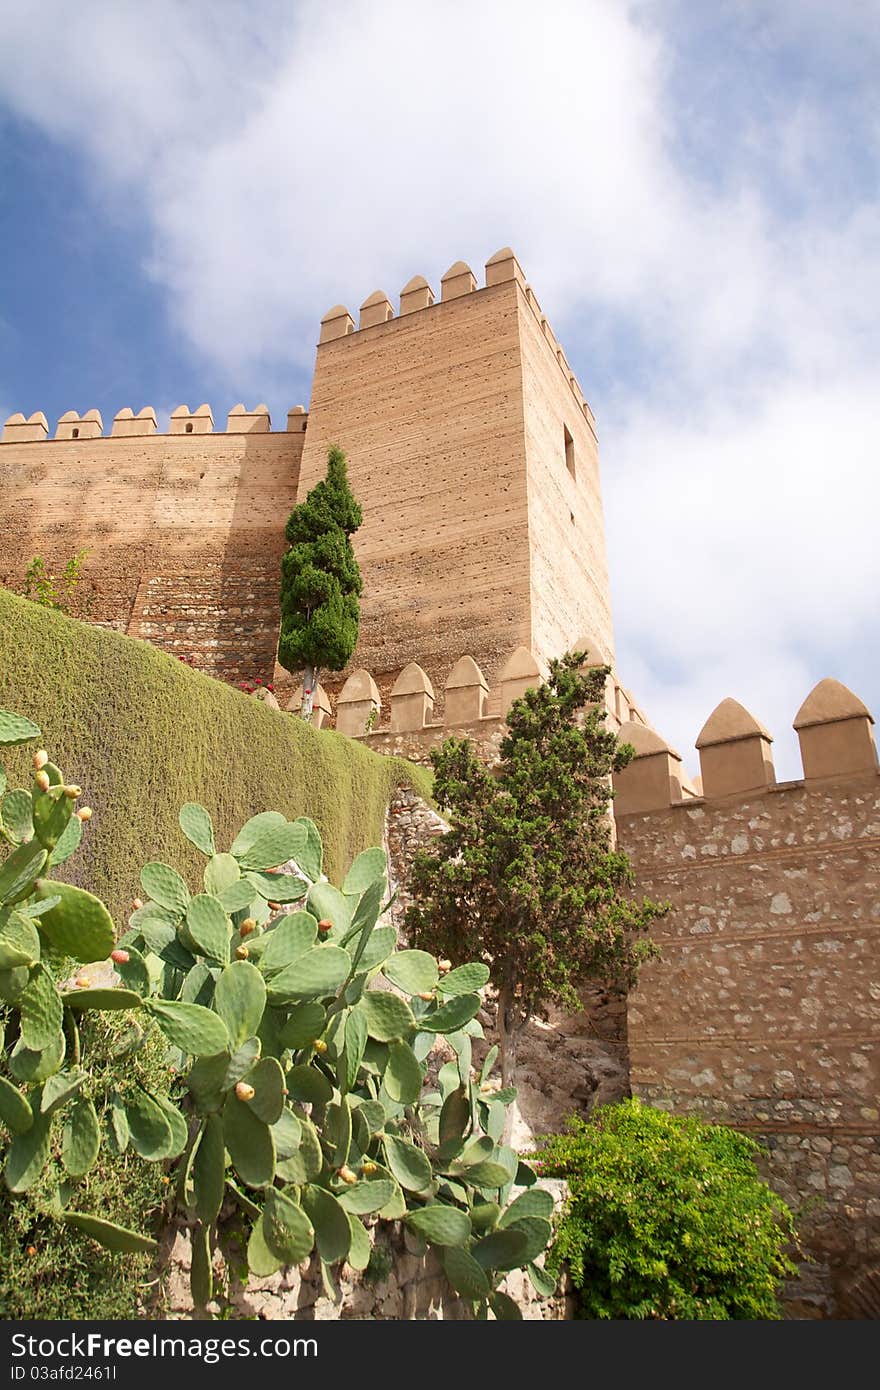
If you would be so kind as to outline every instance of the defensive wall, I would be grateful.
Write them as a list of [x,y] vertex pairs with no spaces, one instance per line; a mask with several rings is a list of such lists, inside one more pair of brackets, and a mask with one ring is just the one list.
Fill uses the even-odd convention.
[[[631,1089],[651,1103],[752,1131],[766,1147],[765,1171],[774,1188],[798,1211],[805,1248],[800,1275],[790,1289],[789,1310],[804,1316],[862,1316],[880,1265],[880,780],[870,712],[852,692],[835,680],[825,679],[808,695],[795,717],[804,777],[776,783],[770,732],[734,699],[722,701],[697,736],[701,775],[690,781],[679,754],[665,742],[612,672],[605,693],[606,723],[636,749],[632,764],[614,778],[616,833],[635,870],[636,890],[671,906],[651,930],[662,957],[645,967],[627,1006],[627,1035]],[[335,726],[381,751],[422,762],[449,735],[470,737],[486,762],[496,762],[510,702],[542,679],[536,656],[523,647],[509,654],[493,687],[469,654],[455,663],[437,694],[425,671],[413,662],[399,676],[386,705],[369,671],[352,672],[335,702],[319,691],[313,722]]]
[[627,1008],[631,1089],[654,1104],[753,1131],[769,1148],[765,1171],[774,1188],[800,1211],[807,1258],[793,1292],[792,1311],[808,1315],[864,1316],[864,1298],[876,1299],[880,1244],[880,783],[870,713],[859,699],[837,681],[824,680],[811,692],[795,717],[805,775],[800,780],[775,783],[769,732],[737,702],[726,699],[710,717],[698,737],[702,796],[682,797],[680,756],[651,731],[638,724],[623,725],[619,735],[637,747],[635,761],[615,779],[617,836],[632,860],[639,891],[671,903],[671,912],[651,929],[663,956],[645,967]]
[[295,501],[307,415],[301,406],[290,412],[287,431],[273,432],[265,405],[250,411],[240,404],[229,413],[226,431],[217,433],[207,405],[192,412],[184,405],[172,412],[169,434],[159,434],[154,409],[120,410],[106,435],[98,411],[63,414],[51,439],[44,414],[14,415],[4,425],[0,450],[0,510],[6,542],[0,562],[0,583],[21,593],[29,559],[38,554],[56,575],[76,552],[86,550],[73,613],[131,636],[144,638],[220,678],[235,680],[258,674],[270,680],[277,646],[279,569],[284,547],[283,525]]

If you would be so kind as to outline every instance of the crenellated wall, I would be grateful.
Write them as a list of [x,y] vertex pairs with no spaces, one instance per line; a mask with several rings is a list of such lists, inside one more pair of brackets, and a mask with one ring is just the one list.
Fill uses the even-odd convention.
[[[364,738],[375,750],[427,763],[430,751],[450,735],[470,738],[486,761],[494,762],[506,727],[504,717],[512,702],[543,679],[537,657],[521,646],[506,656],[492,689],[472,655],[463,655],[446,675],[443,687],[438,692],[420,664],[412,662],[399,674],[385,703],[372,673],[364,669],[353,671],[334,700],[320,685],[315,693],[312,722],[318,729],[333,724],[338,731],[357,738]],[[613,671],[606,681],[605,706],[608,726],[618,731],[624,717],[632,727],[648,733],[645,716]],[[301,685],[285,705],[288,710],[299,710],[302,700]],[[598,651],[587,651],[587,665],[604,664]],[[684,795],[694,794],[691,784],[683,778]]]
[[382,290],[369,295],[361,307],[358,327],[346,307],[338,304],[322,320],[301,476],[302,494],[323,474],[328,444],[337,442],[349,455],[351,483],[364,509],[364,525],[354,539],[365,581],[359,645],[348,671],[325,682],[332,696],[354,669],[368,669],[385,701],[405,667],[416,660],[438,687],[461,651],[469,651],[493,684],[509,651],[520,644],[535,653],[541,666],[588,633],[589,643],[610,658],[613,647],[593,416],[512,251],[507,247],[489,260],[482,289],[467,264],[457,261],[442,278],[439,301],[424,278],[415,276],[401,291],[399,314]]
[[791,1292],[791,1310],[806,1315],[853,1315],[853,1281],[880,1259],[880,781],[869,710],[839,682],[826,679],[808,696],[794,720],[801,744],[804,779],[775,783],[769,732],[737,702],[726,699],[710,717],[698,738],[704,796],[684,800],[677,789],[679,757],[656,736],[643,742],[632,765],[615,779],[618,837],[633,863],[639,890],[672,904],[672,911],[652,929],[663,957],[645,968],[628,1005],[631,1087],[652,1103],[732,1124],[760,1136],[769,1148],[766,1169],[772,1185],[796,1208],[804,1208],[801,1225],[809,1258]]
[[0,493],[5,544],[0,565],[0,584],[22,591],[27,562],[37,554],[56,575],[75,553],[87,550],[73,608],[76,615],[151,642],[229,681],[257,675],[271,681],[277,640],[279,567],[284,548],[283,525],[295,501],[307,415],[301,406],[290,412],[287,431],[271,432],[267,407],[235,407],[228,416],[226,432],[215,432],[208,405],[191,412],[183,405],[172,413],[169,434],[158,434],[153,408],[119,411],[107,436],[98,411],[62,415],[52,441],[44,415],[12,416],[4,426],[0,451]]

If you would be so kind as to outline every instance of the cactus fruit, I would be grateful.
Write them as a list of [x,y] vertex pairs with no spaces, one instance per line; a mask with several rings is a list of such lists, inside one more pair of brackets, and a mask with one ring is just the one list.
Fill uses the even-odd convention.
[[144,906],[143,900],[138,897],[134,897],[132,904],[133,911],[137,911]]
[[34,781],[39,790],[43,792],[48,792],[51,785],[50,779],[46,771],[42,769],[35,774]]
[[319,933],[327,933],[333,930],[333,923],[330,919],[322,918],[318,923],[318,929]]
[[93,812],[92,808],[88,806],[84,806],[76,811],[75,815],[81,823],[87,822],[92,818]]
[[129,962],[130,958],[129,952],[123,949],[116,949],[111,952],[110,959],[117,964],[125,964]]
[[35,752],[32,760],[33,766],[35,771],[41,771],[49,761],[49,757],[48,752],[44,749],[40,749]]
[[343,1182],[349,1185],[355,1185],[358,1181],[357,1175],[348,1165],[343,1165],[338,1170],[338,1176]]
[[80,975],[75,980],[76,987],[82,989],[86,989],[91,987],[91,977],[84,975]]
[[248,959],[250,953],[248,947],[244,944],[239,944],[236,948],[235,955],[238,960],[244,960]]
[[72,784],[64,786],[63,791],[64,796],[72,800],[78,799],[82,794],[82,788],[77,784]]
[[242,922],[239,928],[239,935],[244,938],[253,933],[257,925],[255,919],[251,917],[249,917]]
[[255,1094],[255,1090],[253,1086],[242,1080],[238,1082],[234,1088],[236,1094],[241,1101],[246,1102],[252,1100]]

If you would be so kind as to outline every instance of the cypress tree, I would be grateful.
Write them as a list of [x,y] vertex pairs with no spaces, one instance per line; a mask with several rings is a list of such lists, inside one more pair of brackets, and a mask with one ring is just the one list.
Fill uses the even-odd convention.
[[292,673],[303,672],[302,718],[310,718],[321,669],[340,670],[347,664],[356,645],[362,580],[350,538],[362,523],[362,510],[348,486],[346,455],[335,445],[329,448],[327,474],[290,513],[285,532],[289,547],[282,560],[281,597],[281,626],[278,650],[279,664]]

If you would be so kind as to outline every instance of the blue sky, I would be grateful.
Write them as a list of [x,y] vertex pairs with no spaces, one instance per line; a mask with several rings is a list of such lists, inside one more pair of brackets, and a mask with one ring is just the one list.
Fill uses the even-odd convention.
[[277,422],[308,394],[318,318],[334,302],[356,307],[377,286],[394,298],[414,272],[433,282],[459,257],[477,270],[500,245],[513,244],[598,417],[620,673],[694,771],[693,741],[710,710],[727,694],[743,700],[775,733],[778,775],[799,773],[790,719],[816,679],[836,674],[880,712],[876,587],[880,188],[880,12],[870,0],[719,0],[428,3],[163,0],[35,0],[0,7],[0,411],[100,409],[106,422],[121,407],[212,404],[218,423],[235,402],[267,401]]

